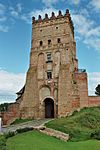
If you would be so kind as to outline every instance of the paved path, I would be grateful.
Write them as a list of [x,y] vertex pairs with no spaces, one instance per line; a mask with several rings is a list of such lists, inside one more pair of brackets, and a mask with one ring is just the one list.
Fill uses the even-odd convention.
[[45,123],[51,120],[52,119],[44,119],[40,120],[35,120],[22,123],[14,125],[9,126],[4,128],[3,126],[2,131],[3,132],[15,131],[20,128],[31,127],[36,127],[44,125]]

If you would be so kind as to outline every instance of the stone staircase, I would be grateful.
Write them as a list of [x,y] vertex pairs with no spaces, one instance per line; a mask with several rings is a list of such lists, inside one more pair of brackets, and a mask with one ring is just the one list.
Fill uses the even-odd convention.
[[69,134],[66,134],[64,133],[53,129],[47,128],[44,126],[45,124],[46,123],[52,120],[50,119],[44,119],[40,120],[35,120],[22,123],[14,125],[12,125],[5,127],[2,128],[2,132],[7,132],[5,133],[10,132],[14,131],[14,133],[17,129],[29,127],[30,129],[31,127],[35,130],[38,130],[40,132],[50,136],[55,137],[59,139],[64,141],[68,141],[69,137]]

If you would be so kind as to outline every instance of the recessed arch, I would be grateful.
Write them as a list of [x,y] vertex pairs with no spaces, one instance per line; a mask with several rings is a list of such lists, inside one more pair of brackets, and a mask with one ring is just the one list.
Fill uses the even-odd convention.
[[40,88],[39,93],[39,97],[40,101],[43,101],[46,97],[50,97],[50,88],[46,86],[44,86]]
[[59,73],[60,65],[60,52],[58,51],[56,51],[55,54],[54,58],[55,56],[55,69],[54,67],[55,71],[55,77],[58,77]]
[[38,79],[43,79],[44,75],[44,54],[42,53],[41,52],[38,56],[38,68],[37,66],[38,73],[38,77],[37,75]]

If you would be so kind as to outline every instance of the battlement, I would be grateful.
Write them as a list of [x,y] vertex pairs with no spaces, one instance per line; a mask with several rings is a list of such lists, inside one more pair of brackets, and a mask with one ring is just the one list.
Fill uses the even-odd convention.
[[61,19],[68,20],[69,23],[73,33],[74,35],[74,29],[73,22],[72,22],[70,14],[68,9],[66,9],[66,13],[63,15],[61,11],[59,10],[57,17],[53,11],[50,18],[47,13],[46,15],[45,13],[45,17],[43,18],[42,19],[41,15],[39,15],[37,21],[33,15],[32,19],[32,23],[33,25],[42,24],[49,22],[52,22],[54,20],[55,21],[59,19],[60,20]]

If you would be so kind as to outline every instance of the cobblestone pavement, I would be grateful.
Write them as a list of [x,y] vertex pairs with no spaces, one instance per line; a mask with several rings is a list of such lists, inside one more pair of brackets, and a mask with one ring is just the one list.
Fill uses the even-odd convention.
[[14,125],[13,125],[6,127],[2,127],[2,132],[4,132],[15,131],[20,128],[31,127],[36,127],[44,125],[45,123],[51,120],[52,119],[43,119],[41,120],[35,120],[22,123]]

